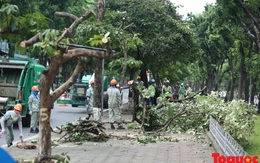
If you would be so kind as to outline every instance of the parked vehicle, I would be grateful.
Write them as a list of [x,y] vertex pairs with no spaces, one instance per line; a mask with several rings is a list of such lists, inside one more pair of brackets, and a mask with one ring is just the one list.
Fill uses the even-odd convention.
[[[71,107],[85,106],[87,105],[86,100],[86,94],[87,90],[89,87],[89,83],[92,77],[91,75],[86,75],[79,79],[77,80],[71,88],[67,94],[67,98],[66,99],[60,98],[57,101],[58,104],[70,104],[73,106]],[[107,92],[108,86],[108,80],[106,76],[104,76],[103,81],[103,92],[104,90],[103,99],[103,106],[104,108],[108,108],[108,96],[106,90]]]
[[32,86],[39,85],[40,81],[40,76],[41,72],[46,68],[39,64],[35,63],[33,59],[21,58],[12,58],[8,59],[5,57],[0,58],[0,112],[1,116],[7,111],[14,108],[12,107],[17,103],[21,103],[23,108],[22,112],[20,113],[23,118],[23,126],[30,126],[30,118],[28,106],[28,99]]

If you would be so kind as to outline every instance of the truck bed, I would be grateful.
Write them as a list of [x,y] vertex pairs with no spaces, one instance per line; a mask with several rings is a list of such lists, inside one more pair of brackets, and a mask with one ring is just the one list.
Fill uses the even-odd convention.
[[23,64],[18,64],[4,63],[0,63],[0,96],[3,97],[11,97],[15,98],[17,94],[18,86],[19,81],[22,69],[25,65]]

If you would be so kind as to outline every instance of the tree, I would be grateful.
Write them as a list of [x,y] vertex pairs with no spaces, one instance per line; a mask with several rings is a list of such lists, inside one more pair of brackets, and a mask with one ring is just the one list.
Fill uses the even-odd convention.
[[[196,60],[197,50],[197,45],[194,41],[193,36],[191,30],[187,28],[187,24],[181,20],[181,16],[177,14],[175,6],[169,1],[161,2],[163,1],[149,0],[137,0],[131,1],[129,0],[125,1],[119,0],[114,1],[108,1],[107,5],[111,10],[115,10],[124,13],[124,24],[133,24],[125,30],[126,32],[140,34],[139,37],[142,40],[143,44],[138,46],[136,52],[129,55],[137,60],[141,60],[143,63],[142,67],[135,71],[139,73],[141,69],[141,76],[147,86],[146,70],[150,70],[154,76],[158,76],[159,78],[163,78],[164,72],[176,72],[180,67],[174,66],[178,63],[186,65]],[[166,74],[171,77],[170,73]]]
[[[40,127],[40,132],[39,136],[40,144],[39,155],[35,162],[40,162],[43,160],[48,160],[53,157],[51,157],[51,151],[50,116],[50,107],[61,95],[65,91],[71,87],[76,80],[85,65],[87,58],[85,57],[106,58],[113,58],[112,51],[107,38],[102,39],[103,43],[106,47],[106,51],[102,51],[90,49],[80,48],[75,48],[67,46],[65,41],[72,40],[74,35],[75,31],[79,25],[93,15],[93,11],[90,11],[82,16],[78,17],[72,14],[61,12],[56,12],[55,15],[60,16],[67,18],[74,20],[73,21],[69,28],[64,29],[61,35],[55,30],[46,30],[42,33],[39,33],[30,39],[26,41],[21,42],[21,47],[35,46],[39,46],[43,48],[43,49],[50,58],[51,62],[49,66],[46,70],[41,73],[40,84],[40,121],[39,119]],[[69,79],[59,87],[50,94],[49,90],[61,65],[72,59],[77,60],[77,65],[74,70],[74,71]]]
[[20,51],[20,53],[24,53],[25,50],[19,47],[20,42],[26,38],[31,37],[33,34],[35,29],[48,27],[48,22],[46,17],[40,13],[39,12],[29,13],[22,15],[20,14],[18,6],[6,3],[1,6],[0,13],[0,29],[1,39],[7,41],[9,46],[9,54],[8,52],[9,57],[15,56],[14,55],[15,51]]
[[[251,1],[233,0],[223,1],[224,0],[219,0],[218,5],[222,6],[226,13],[233,17],[234,22],[244,30],[244,35],[247,36],[247,40],[251,40],[247,45],[248,49],[244,49],[244,43],[242,43],[243,48],[240,48],[240,52],[244,53],[248,51],[248,53],[247,57],[243,60],[245,60],[245,69],[242,69],[241,72],[247,72],[249,76],[243,78],[243,76],[241,77],[240,86],[244,85],[241,83],[243,83],[247,84],[250,79],[252,84],[251,89],[251,100],[249,101],[253,101],[254,96],[256,87],[257,84],[259,87],[259,82],[257,82],[259,78],[259,69],[255,68],[260,66],[257,64],[252,65],[252,63],[256,63],[254,61],[254,59],[259,57],[260,42],[259,40],[260,36],[259,29],[260,31],[259,17],[260,13],[258,9],[260,5],[259,1],[255,0]],[[248,100],[249,94],[249,85],[245,85],[245,91],[244,89],[246,100]],[[240,95],[238,96],[241,96],[241,90],[239,91]],[[253,44],[250,43],[252,40]],[[246,58],[249,57],[248,59]],[[249,63],[251,64],[246,64]]]

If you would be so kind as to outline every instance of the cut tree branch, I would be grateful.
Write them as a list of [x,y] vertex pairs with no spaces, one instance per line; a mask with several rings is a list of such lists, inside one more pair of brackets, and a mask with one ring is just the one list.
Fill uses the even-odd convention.
[[21,47],[26,47],[31,46],[35,43],[39,42],[41,40],[39,39],[40,33],[39,33],[37,34],[28,40],[26,41],[22,41],[20,44]]
[[57,16],[62,17],[69,18],[75,21],[76,19],[77,21],[78,17],[72,14],[64,12],[55,12],[54,15]]

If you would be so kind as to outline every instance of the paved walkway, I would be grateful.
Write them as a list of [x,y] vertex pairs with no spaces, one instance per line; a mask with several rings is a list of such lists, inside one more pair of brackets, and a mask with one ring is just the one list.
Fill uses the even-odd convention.
[[[156,143],[140,144],[136,139],[136,137],[141,137],[137,130],[109,130],[109,124],[106,124],[107,130],[108,135],[120,135],[124,138],[120,141],[117,136],[110,139],[106,142],[87,142],[81,145],[78,145],[71,143],[60,144],[58,147],[53,147],[52,152],[53,155],[58,155],[62,153],[68,153],[71,159],[70,163],[213,163],[213,160],[211,156],[213,149],[211,148],[207,139],[200,140],[196,139],[193,135],[185,134],[176,134],[166,135],[177,139],[177,142],[161,141],[157,141]],[[15,158],[32,158],[37,156],[38,151],[38,147],[35,149],[20,149],[14,146],[9,148],[4,148],[9,154]],[[102,118],[103,123],[108,121],[108,115],[106,111]],[[131,120],[132,116],[124,113],[123,118],[127,121]],[[53,139],[56,137],[53,135]]]

